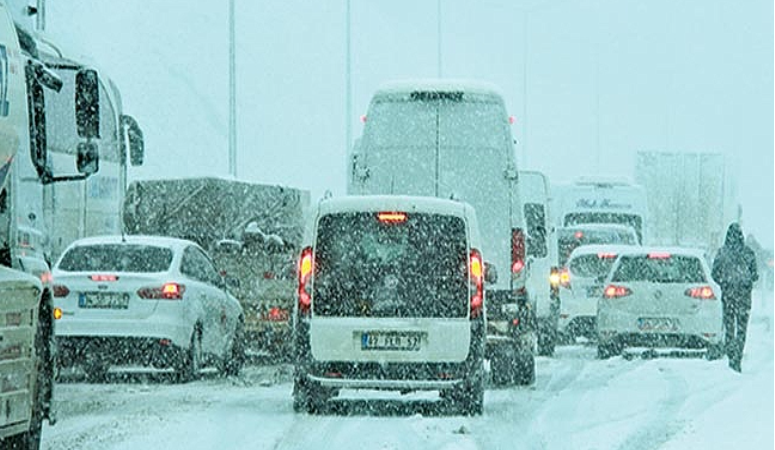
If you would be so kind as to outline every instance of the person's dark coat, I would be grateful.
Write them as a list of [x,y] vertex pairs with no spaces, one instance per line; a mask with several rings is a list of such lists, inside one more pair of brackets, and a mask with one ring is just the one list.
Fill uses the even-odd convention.
[[747,297],[749,301],[753,284],[758,278],[756,257],[753,251],[745,244],[743,234],[739,225],[735,223],[729,226],[723,247],[719,251],[713,263],[712,278],[718,283],[725,294],[733,294],[732,297]]

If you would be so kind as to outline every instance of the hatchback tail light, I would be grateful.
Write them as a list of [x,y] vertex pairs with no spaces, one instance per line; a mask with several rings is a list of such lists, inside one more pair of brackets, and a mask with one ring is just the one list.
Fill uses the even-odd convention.
[[615,298],[619,298],[627,296],[632,294],[632,291],[628,288],[624,286],[614,285],[609,285],[603,290],[604,297],[610,299]]
[[69,295],[70,291],[68,287],[64,285],[60,284],[57,284],[53,285],[53,293],[54,297],[65,297]]
[[713,289],[709,286],[703,286],[699,287],[690,288],[685,291],[685,295],[694,298],[706,300],[712,300],[716,299]]
[[137,291],[137,295],[141,298],[145,299],[168,300],[181,300],[185,291],[185,286],[181,284],[172,282],[169,282],[159,287],[154,286],[141,288]]
[[511,270],[513,274],[518,274],[524,269],[526,252],[525,239],[524,231],[520,228],[512,228],[511,249]]
[[484,266],[480,251],[472,248],[469,260],[469,276],[473,291],[470,301],[470,315],[471,319],[477,318],[482,314],[484,294],[483,286],[484,278]]
[[312,247],[305,247],[302,251],[299,262],[298,279],[298,305],[300,314],[305,315],[309,315],[311,307],[311,296],[307,290],[307,286],[311,278],[314,263],[313,258],[313,252]]

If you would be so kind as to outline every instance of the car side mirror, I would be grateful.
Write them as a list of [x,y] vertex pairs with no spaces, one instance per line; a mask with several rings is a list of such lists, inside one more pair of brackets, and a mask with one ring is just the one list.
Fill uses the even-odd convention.
[[486,284],[493,284],[497,282],[498,278],[497,270],[495,265],[489,262],[485,261],[484,266],[484,279]]
[[132,166],[139,166],[143,164],[144,158],[144,139],[142,130],[135,119],[131,116],[127,115],[122,115],[121,120],[126,130],[129,147],[129,152],[130,162]]

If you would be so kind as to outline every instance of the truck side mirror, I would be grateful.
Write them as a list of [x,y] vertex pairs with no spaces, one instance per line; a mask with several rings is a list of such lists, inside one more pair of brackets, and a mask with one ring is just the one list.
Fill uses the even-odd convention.
[[121,121],[126,132],[129,143],[129,150],[130,162],[132,166],[139,166],[143,164],[144,158],[144,140],[143,133],[137,122],[132,116],[126,115],[121,115]]
[[100,137],[100,118],[99,95],[99,80],[97,72],[92,69],[82,69],[76,75],[75,97],[76,119],[77,132],[79,137],[88,139]]
[[99,153],[97,144],[93,142],[82,142],[77,145],[77,168],[78,172],[87,175],[91,175],[95,173],[99,170]]

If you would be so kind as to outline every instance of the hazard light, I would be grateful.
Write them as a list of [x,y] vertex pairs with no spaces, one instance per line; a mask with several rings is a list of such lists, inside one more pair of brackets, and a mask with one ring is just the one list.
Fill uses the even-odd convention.
[[609,299],[625,297],[633,293],[629,288],[623,286],[615,285],[608,285],[604,290],[604,297]]
[[470,254],[469,267],[470,281],[474,292],[470,301],[471,319],[477,318],[482,314],[484,294],[483,288],[484,276],[484,268],[481,254],[477,249],[472,249]]
[[377,215],[379,221],[385,223],[401,223],[407,221],[407,214],[402,212],[379,212]]

